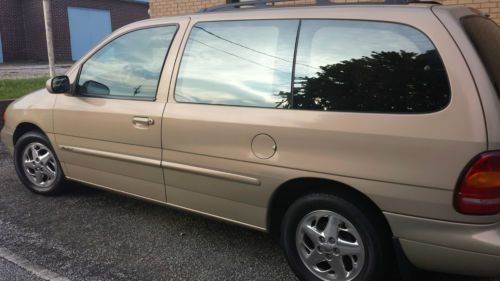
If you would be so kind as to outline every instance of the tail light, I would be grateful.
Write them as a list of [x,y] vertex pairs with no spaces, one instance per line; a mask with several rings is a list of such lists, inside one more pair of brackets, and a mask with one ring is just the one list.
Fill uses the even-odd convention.
[[455,208],[461,213],[471,215],[493,215],[500,212],[500,151],[489,151],[481,154],[474,158],[465,169],[459,180],[455,196]]

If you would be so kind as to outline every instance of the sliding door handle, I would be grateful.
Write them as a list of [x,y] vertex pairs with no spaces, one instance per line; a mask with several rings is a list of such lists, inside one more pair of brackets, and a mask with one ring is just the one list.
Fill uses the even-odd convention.
[[146,125],[151,126],[149,125],[154,125],[154,120],[152,118],[146,117],[133,117],[133,123],[135,124]]

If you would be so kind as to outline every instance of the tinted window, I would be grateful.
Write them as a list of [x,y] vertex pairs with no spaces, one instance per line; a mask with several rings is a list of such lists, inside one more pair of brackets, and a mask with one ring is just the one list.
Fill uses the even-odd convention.
[[201,23],[194,25],[184,52],[179,72],[175,93],[176,101],[181,102],[284,108],[289,106],[288,99],[282,99],[283,93],[290,93],[294,50],[298,25],[298,21],[292,20],[263,20],[259,21],[234,21]]
[[462,23],[466,32],[473,43],[489,74],[491,80],[495,87],[498,94],[500,94],[500,27],[490,19],[479,16],[470,16],[462,19]]
[[293,108],[319,110],[365,112],[400,113],[417,113],[437,111],[443,108],[450,102],[450,91],[444,67],[435,48],[428,38],[418,30],[404,25],[380,22],[339,20],[303,20],[298,45],[294,83]]
[[78,93],[83,95],[123,97],[130,98],[146,98],[150,99],[155,97],[163,63],[176,30],[176,26],[166,26],[139,30],[128,33],[116,39],[109,43],[97,52],[83,65],[78,84]]

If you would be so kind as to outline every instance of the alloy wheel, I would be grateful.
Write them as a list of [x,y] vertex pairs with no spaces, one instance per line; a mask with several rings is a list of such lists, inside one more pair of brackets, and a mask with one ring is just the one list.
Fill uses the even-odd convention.
[[301,260],[309,271],[321,280],[326,281],[348,281],[352,280],[358,276],[364,266],[365,254],[363,243],[359,233],[352,223],[342,216],[334,212],[326,210],[317,210],[308,214],[299,222],[296,233],[296,246]]
[[23,151],[22,162],[24,174],[25,174],[27,179],[38,188],[43,189],[49,188],[57,178],[58,168],[55,158],[51,150],[44,145],[38,142],[34,142],[27,145]]

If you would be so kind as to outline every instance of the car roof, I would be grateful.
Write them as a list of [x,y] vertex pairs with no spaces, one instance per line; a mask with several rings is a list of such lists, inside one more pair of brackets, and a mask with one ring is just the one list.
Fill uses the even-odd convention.
[[153,25],[156,24],[189,18],[198,20],[235,19],[241,16],[246,18],[254,16],[269,19],[281,15],[277,18],[283,18],[283,15],[289,15],[294,18],[296,18],[296,14],[302,12],[323,12],[334,11],[341,9],[348,14],[349,11],[362,10],[370,11],[370,13],[376,13],[406,11],[410,10],[414,12],[425,10],[428,12],[432,6],[438,5],[439,4],[426,3],[404,4],[397,5],[393,4],[388,5],[383,3],[366,2],[364,3],[346,3],[324,6],[307,5],[287,6],[282,5],[278,6],[272,6],[265,8],[242,8],[230,10],[224,10],[208,12],[200,12],[186,15],[161,17],[151,19],[147,19],[139,22]]
[[[209,12],[205,13],[201,12],[188,15],[160,17],[144,20],[133,23],[121,28],[115,32],[119,33],[128,30],[158,25],[167,24],[189,20],[196,22],[205,21],[218,21],[246,19],[276,19],[321,18],[365,20],[376,20],[376,18],[384,18],[384,21],[390,21],[391,18],[398,19],[402,19],[401,15],[417,14],[422,15],[423,13],[432,14],[432,8],[438,8],[446,12],[450,12],[458,10],[466,10],[470,12],[468,8],[462,5],[451,5],[443,6],[439,4],[427,3],[393,4],[375,3],[343,3],[339,5],[318,6],[314,5],[286,6],[281,5],[264,8],[244,8]],[[342,15],[340,18],[339,13]]]

